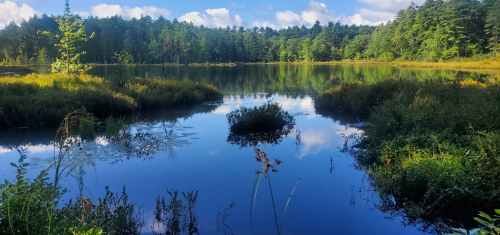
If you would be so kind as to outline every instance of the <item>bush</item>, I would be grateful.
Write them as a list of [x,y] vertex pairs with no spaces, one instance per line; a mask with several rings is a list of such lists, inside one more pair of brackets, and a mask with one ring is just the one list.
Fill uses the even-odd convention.
[[[458,218],[462,215],[472,211],[463,208],[475,208],[472,212],[500,204],[499,196],[500,180],[500,149],[498,145],[500,137],[500,86],[496,84],[488,84],[475,81],[464,81],[460,82],[396,80],[367,85],[358,83],[354,84],[343,84],[326,92],[315,100],[316,108],[329,108],[341,116],[345,113],[356,114],[369,124],[364,127],[360,145],[365,151],[357,151],[355,157],[368,168],[374,185],[384,195],[393,195],[400,205],[413,206],[422,214],[431,214],[437,211],[446,212]],[[445,204],[449,210],[440,210]]]
[[293,128],[295,121],[294,117],[287,112],[283,110],[279,104],[267,102],[263,106],[251,108],[243,107],[238,110],[233,111],[227,114],[227,118],[230,125],[231,132],[239,134],[245,134],[255,132],[272,132],[281,129],[286,126]]

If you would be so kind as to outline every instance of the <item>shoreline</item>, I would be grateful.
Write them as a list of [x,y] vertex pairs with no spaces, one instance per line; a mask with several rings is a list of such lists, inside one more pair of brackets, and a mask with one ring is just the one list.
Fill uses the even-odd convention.
[[[338,61],[316,62],[242,62],[220,63],[202,63],[180,64],[175,63],[155,64],[134,64],[138,67],[143,66],[154,66],[177,67],[187,66],[188,67],[209,67],[213,66],[230,67],[241,65],[281,65],[279,64],[288,65],[355,65],[359,64],[368,65],[390,65],[405,68],[431,68],[454,69],[483,69],[500,70],[500,57],[498,58],[493,58],[477,61],[449,62],[434,62],[412,61],[397,61],[387,62],[372,60],[348,60]],[[22,70],[26,70],[26,67],[35,66],[49,66],[51,65],[37,64],[29,64],[25,65],[0,65],[0,69],[10,68],[17,71]],[[87,64],[91,66],[112,66],[117,64]]]

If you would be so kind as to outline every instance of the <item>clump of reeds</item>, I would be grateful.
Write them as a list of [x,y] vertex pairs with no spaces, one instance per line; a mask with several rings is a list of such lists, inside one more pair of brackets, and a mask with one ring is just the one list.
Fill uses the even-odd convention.
[[[500,188],[500,164],[498,143],[500,139],[500,86],[494,79],[479,81],[455,81],[437,80],[431,81],[395,80],[372,84],[343,84],[324,93],[315,102],[317,107],[327,108],[341,115],[346,114],[356,114],[362,122],[366,122],[358,146],[361,150],[352,152],[360,163],[369,169],[373,185],[384,195],[392,195],[402,202],[397,204],[418,208],[414,214],[434,214],[438,212],[449,213],[445,216],[470,218],[469,210],[457,209],[456,205],[473,203],[479,207],[491,208],[500,203],[495,190]],[[409,208],[392,208],[397,209],[409,210]],[[481,208],[474,208],[473,213]]]
[[227,114],[227,118],[230,125],[231,132],[239,134],[245,134],[255,132],[271,132],[282,129],[284,127],[291,127],[295,126],[295,120],[292,115],[282,109],[280,105],[276,103],[267,102],[261,106],[251,108],[243,107]]

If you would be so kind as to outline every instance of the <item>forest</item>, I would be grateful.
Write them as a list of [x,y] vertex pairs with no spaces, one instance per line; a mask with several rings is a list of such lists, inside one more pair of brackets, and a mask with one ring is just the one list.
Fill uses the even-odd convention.
[[[95,37],[78,45],[78,49],[87,53],[80,57],[80,63],[110,64],[115,62],[113,58],[116,52],[127,51],[133,58],[134,63],[154,64],[169,63],[186,64],[190,63],[273,62],[315,62],[372,59],[380,61],[407,60],[424,61],[447,61],[459,58],[469,58],[478,60],[498,56],[500,44],[500,0],[486,0],[482,1],[466,0],[428,0],[421,6],[412,3],[406,10],[400,10],[393,20],[375,27],[371,26],[346,25],[339,22],[316,22],[312,27],[296,26],[276,30],[271,28],[249,28],[230,26],[223,28],[209,28],[202,26],[196,26],[188,22],[181,22],[176,19],[169,20],[161,16],[156,19],[144,15],[139,19],[126,20],[118,16],[106,18],[89,17],[83,20],[88,35],[95,33]],[[48,32],[55,36],[59,31],[56,19],[63,16],[49,16],[45,14],[41,16],[35,16],[17,26],[13,21],[0,31],[0,64],[7,65],[38,64],[51,64],[59,55],[56,45],[58,39],[54,36],[48,36],[39,32]]]

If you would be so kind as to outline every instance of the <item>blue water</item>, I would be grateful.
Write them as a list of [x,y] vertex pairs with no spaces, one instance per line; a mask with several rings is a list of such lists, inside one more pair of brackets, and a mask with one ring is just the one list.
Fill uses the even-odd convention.
[[[130,199],[138,206],[143,206],[145,218],[144,233],[150,232],[156,198],[160,195],[168,198],[167,189],[182,192],[199,190],[197,204],[198,228],[201,234],[217,234],[217,212],[235,202],[226,223],[232,234],[252,234],[251,217],[251,201],[253,188],[257,178],[256,172],[264,165],[255,161],[254,147],[241,147],[227,142],[229,131],[226,114],[242,106],[252,107],[271,100],[281,104],[283,109],[295,115],[297,128],[300,132],[300,145],[297,146],[296,130],[276,145],[257,146],[272,159],[277,158],[283,162],[278,168],[279,172],[269,173],[272,187],[278,223],[281,224],[284,209],[291,192],[298,180],[302,177],[292,197],[283,221],[283,234],[423,234],[418,228],[404,225],[402,217],[392,217],[376,208],[381,199],[371,187],[366,173],[357,169],[353,158],[340,152],[345,140],[342,136],[361,132],[354,128],[349,128],[315,113],[311,96],[294,97],[277,94],[254,94],[250,96],[226,96],[223,103],[210,109],[208,113],[196,113],[174,123],[162,120],[162,116],[174,116],[179,112],[167,111],[156,112],[146,123],[131,125],[131,129],[146,125],[152,128],[173,130],[176,142],[147,157],[129,157],[113,154],[113,149],[119,149],[120,144],[114,145],[101,140],[102,150],[93,148],[92,154],[95,159],[95,167],[78,160],[70,164],[82,165],[86,173],[83,178],[86,188],[83,192],[85,196],[96,198],[104,196],[104,187],[108,185],[113,192],[120,192],[125,184]],[[30,165],[28,177],[33,178],[50,160],[53,155],[52,139],[41,137],[31,142],[30,135],[19,134],[15,140],[0,138],[3,142],[0,148],[0,180],[14,180],[15,170],[8,163],[16,161],[19,155],[11,146],[14,142],[28,148]],[[268,177],[262,178],[258,190],[253,216],[253,227],[255,234],[277,234]],[[64,199],[77,197],[79,192],[76,180],[71,177],[65,177],[61,186],[71,189]]]

